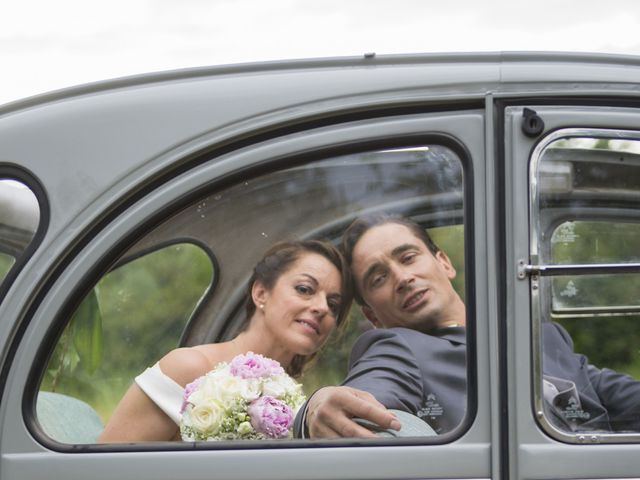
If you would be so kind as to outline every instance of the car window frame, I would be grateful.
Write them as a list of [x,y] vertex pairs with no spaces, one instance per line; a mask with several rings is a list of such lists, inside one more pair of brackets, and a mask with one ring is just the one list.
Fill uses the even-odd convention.
[[51,219],[49,201],[44,188],[39,180],[33,174],[22,167],[12,164],[6,164],[0,163],[0,179],[13,180],[19,182],[29,189],[36,199],[39,209],[39,219],[38,226],[30,242],[21,254],[16,257],[14,262],[0,283],[0,305],[2,304],[15,279],[34,253],[35,253],[45,237]]
[[[429,132],[422,134],[391,135],[366,141],[355,140],[347,144],[329,145],[310,151],[264,160],[246,167],[239,166],[226,175],[204,184],[158,211],[146,222],[136,227],[127,237],[120,240],[110,249],[111,253],[99,264],[93,266],[83,283],[94,285],[96,277],[109,268],[104,265],[111,265],[122,252],[131,245],[131,239],[139,238],[142,232],[149,232],[169,216],[195,203],[200,199],[230,185],[267,173],[278,171],[288,167],[306,164],[318,159],[330,159],[350,153],[436,144],[448,147],[458,155],[463,171],[463,194],[465,258],[468,327],[467,337],[467,410],[463,419],[456,429],[435,439],[425,438],[419,440],[404,438],[372,440],[371,445],[389,445],[396,446],[439,444],[445,445],[461,437],[474,424],[477,408],[477,375],[474,360],[477,356],[475,332],[475,284],[471,279],[475,278],[474,231],[474,188],[473,161],[465,145],[449,134]],[[99,451],[197,450],[237,450],[265,448],[264,442],[248,442],[210,445],[206,444],[188,445],[166,445],[162,442],[137,444],[129,446],[92,444],[79,446],[59,443],[46,436],[38,425],[35,413],[35,392],[31,389],[26,389],[23,403],[23,414],[31,431],[43,445],[60,452]],[[66,305],[56,315],[57,319],[52,324],[62,331],[67,323],[63,321],[76,309],[85,294],[77,291],[66,300]],[[278,441],[277,446],[284,448],[317,447],[326,445],[326,441],[292,441]],[[37,372],[42,369],[45,348],[38,352],[38,359],[32,366],[29,378],[30,384],[39,385]],[[337,442],[333,441],[328,445],[353,446],[359,444],[358,440],[344,439]],[[211,156],[210,161],[216,162],[216,156]],[[236,309],[243,308],[240,302]]]

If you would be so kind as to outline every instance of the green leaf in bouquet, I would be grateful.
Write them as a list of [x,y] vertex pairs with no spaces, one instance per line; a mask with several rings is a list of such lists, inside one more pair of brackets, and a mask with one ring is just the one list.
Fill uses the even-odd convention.
[[95,287],[85,298],[76,311],[72,319],[73,329],[73,343],[81,364],[90,375],[99,367],[102,360],[103,350],[103,341],[102,318]]

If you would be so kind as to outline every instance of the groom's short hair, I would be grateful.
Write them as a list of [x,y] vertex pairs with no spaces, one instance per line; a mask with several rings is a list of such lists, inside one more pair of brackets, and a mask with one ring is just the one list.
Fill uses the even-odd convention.
[[[421,240],[434,256],[440,249],[431,238],[424,228],[415,222],[405,217],[384,213],[361,216],[355,219],[344,232],[342,237],[341,248],[342,253],[350,269],[352,267],[353,251],[357,243],[364,234],[370,229],[374,227],[392,223],[398,224],[404,226],[412,232],[417,238]],[[357,288],[353,288],[355,301],[360,305],[366,304]]]

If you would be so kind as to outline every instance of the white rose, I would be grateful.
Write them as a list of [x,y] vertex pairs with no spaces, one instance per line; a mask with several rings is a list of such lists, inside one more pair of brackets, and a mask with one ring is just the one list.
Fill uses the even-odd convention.
[[190,404],[196,405],[201,403],[206,400],[201,391],[202,390],[197,390],[193,392],[192,392],[188,400]]
[[193,428],[198,431],[207,434],[212,434],[219,428],[224,416],[224,410],[220,405],[213,401],[208,401],[195,406],[191,409],[190,416],[190,423]]
[[241,399],[249,402],[259,397],[259,384],[254,381],[244,379],[230,375],[227,377],[219,379],[217,384],[218,392],[218,398],[225,406],[229,406]]
[[225,395],[224,388],[220,385],[230,377],[221,371],[214,371],[207,374],[195,392],[189,397],[189,401],[194,404],[213,400],[221,402]]
[[227,368],[218,368],[220,369],[211,371],[204,376],[197,389],[189,399],[193,399],[192,403],[205,399],[215,398],[218,390],[217,384],[222,378],[226,378],[228,375]]
[[263,391],[264,395],[271,396],[275,398],[279,398],[283,396],[286,392],[285,388],[280,382],[273,380],[267,380],[263,386]]
[[251,379],[243,382],[243,386],[240,392],[242,398],[249,402],[250,402],[258,398],[261,394],[261,388],[260,381],[256,379]]
[[287,375],[280,375],[276,377],[266,380],[263,386],[263,394],[272,396],[279,399],[287,393],[295,393],[301,386],[293,380]]

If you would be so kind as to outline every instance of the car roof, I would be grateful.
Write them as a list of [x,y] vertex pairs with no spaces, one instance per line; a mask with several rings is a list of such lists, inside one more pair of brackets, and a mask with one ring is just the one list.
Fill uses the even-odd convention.
[[[8,104],[0,109],[0,161],[21,166],[41,181],[51,200],[51,229],[60,227],[100,195],[113,189],[120,179],[136,172],[143,184],[176,164],[167,152],[181,150],[186,155],[195,155],[204,143],[228,143],[245,138],[251,132],[288,128],[295,124],[354,114],[363,110],[388,110],[428,102],[467,105],[475,100],[480,105],[486,95],[522,96],[536,94],[614,95],[632,91],[637,93],[640,80],[640,58],[630,56],[550,53],[479,53],[375,56],[263,63],[192,69],[136,76],[75,87]],[[123,185],[114,190],[123,191]]]

